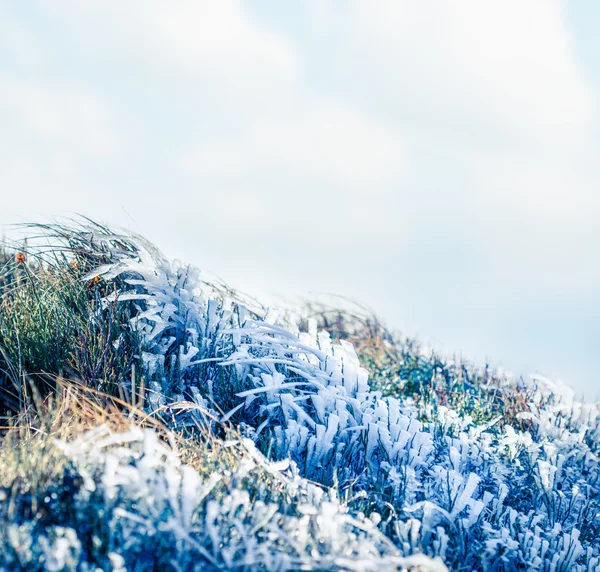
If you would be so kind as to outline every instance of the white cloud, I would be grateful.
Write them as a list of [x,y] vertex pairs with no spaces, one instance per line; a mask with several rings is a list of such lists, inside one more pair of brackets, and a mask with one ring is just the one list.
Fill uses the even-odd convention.
[[109,0],[82,3],[77,1],[47,4],[46,8],[54,17],[56,23],[77,38],[77,42],[96,57],[106,61],[110,60],[118,67],[127,66],[129,75],[146,82],[154,88],[168,91],[175,100],[192,96],[200,105],[206,96],[224,98],[222,102],[232,107],[255,110],[274,105],[293,90],[298,78],[299,72],[296,54],[286,37],[260,24],[250,15],[243,2],[237,0],[201,1],[187,0],[167,4],[158,0],[134,0],[126,2]]
[[5,75],[0,77],[0,114],[5,116],[3,123],[6,131],[12,124],[19,135],[28,134],[27,144],[40,143],[53,146],[53,150],[58,146],[67,146],[77,151],[82,151],[93,156],[107,156],[118,152],[122,139],[122,134],[117,135],[117,127],[113,111],[108,103],[98,96],[86,92],[77,85],[57,84],[36,80],[23,79]]
[[[318,26],[334,28],[337,40],[331,65],[337,79],[356,92],[361,106],[372,110],[376,105],[379,116],[389,119],[390,129],[401,127],[415,166],[410,169],[417,184],[425,179],[420,167],[434,174],[438,168],[434,158],[451,157],[453,172],[446,178],[441,170],[433,198],[436,203],[470,214],[478,246],[509,273],[543,272],[563,285],[574,281],[561,276],[582,274],[579,254],[588,252],[599,242],[592,222],[600,217],[600,202],[596,189],[600,179],[600,173],[593,160],[599,148],[595,131],[597,98],[581,69],[562,1],[528,2],[513,0],[497,3],[476,0],[403,2],[377,0],[368,3],[357,0],[349,5],[320,4],[313,13]],[[454,232],[451,221],[440,218],[433,233]],[[523,291],[536,288],[533,281],[519,285]],[[410,208],[411,198],[407,197],[404,207]]]
[[[66,77],[61,67],[61,60],[56,57],[56,47],[44,35],[45,30],[36,27],[40,19],[27,20],[28,12],[22,13],[17,5],[1,5],[0,10],[0,60],[7,60],[0,74],[0,119],[5,140],[11,140],[8,149],[17,164],[31,162],[35,153],[40,152],[43,163],[52,162],[63,174],[67,172],[74,156],[107,157],[116,153],[124,141],[124,133],[118,128],[116,111],[106,98],[96,91],[85,86],[79,77]],[[8,156],[4,152],[2,160]]]
[[36,39],[34,34],[27,24],[17,17],[14,12],[15,5],[4,3],[0,5],[0,54],[4,53],[9,54],[10,60],[13,64],[18,63],[21,69],[24,67],[39,66],[45,61],[44,52]]
[[533,224],[538,228],[570,227],[594,223],[600,216],[600,196],[597,191],[597,183],[600,179],[600,169],[589,160],[600,151],[596,144],[590,148],[580,149],[574,153],[564,149],[561,153],[548,151],[542,154],[510,152],[497,153],[475,152],[469,154],[474,185],[480,190],[478,201],[480,207],[491,212],[502,213],[509,211],[518,215],[523,222]]
[[305,98],[295,113],[254,123],[239,137],[222,142],[211,142],[184,154],[183,167],[196,175],[229,177],[284,170],[289,176],[318,180],[325,184],[341,185],[345,190],[376,193],[387,189],[387,185],[404,181],[408,166],[408,156],[407,147],[402,137],[343,104],[323,99],[312,100]]
[[[342,100],[310,95],[302,81],[302,61],[291,39],[263,25],[251,14],[246,4],[237,0],[210,1],[185,1],[167,5],[159,1],[134,1],[125,3],[113,1],[84,3],[48,4],[47,9],[68,34],[75,34],[79,43],[105,61],[126,60],[136,78],[141,73],[158,90],[168,90],[168,101],[175,101],[190,109],[207,105],[219,116],[223,134],[209,139],[202,128],[193,139],[192,149],[170,144],[169,148],[180,148],[185,160],[174,163],[175,168],[185,165],[199,177],[226,177],[282,171],[328,184],[339,184],[355,190],[371,183],[371,190],[403,179],[407,171],[408,156],[406,144],[400,136]],[[165,115],[173,114],[177,110],[165,109]]]
[[345,19],[337,12],[331,13],[332,25],[337,20],[349,26],[344,37],[348,43],[345,61],[336,63],[345,66],[345,72],[373,82],[371,86],[382,97],[396,98],[398,102],[407,101],[407,96],[418,102],[418,115],[427,109],[436,114],[435,119],[458,130],[481,127],[513,136],[541,139],[577,136],[595,119],[595,99],[583,77],[565,19],[563,4],[560,0],[533,2],[510,0],[502,2],[483,2],[479,0],[402,2],[377,0],[373,2],[355,1]]

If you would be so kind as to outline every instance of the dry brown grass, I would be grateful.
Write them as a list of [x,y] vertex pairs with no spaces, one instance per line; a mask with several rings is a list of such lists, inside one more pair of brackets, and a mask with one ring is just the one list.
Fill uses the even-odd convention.
[[[62,450],[56,446],[56,441],[67,442],[73,441],[88,431],[104,426],[112,433],[126,432],[134,425],[153,429],[172,450],[177,452],[183,462],[193,468],[204,478],[209,477],[215,469],[234,468],[239,461],[239,451],[234,447],[224,445],[224,441],[218,437],[204,425],[199,424],[187,430],[172,430],[159,418],[160,410],[154,415],[149,415],[141,409],[123,400],[87,387],[78,382],[57,378],[56,383],[57,391],[43,399],[33,386],[32,405],[19,415],[9,419],[7,424],[0,428],[0,490],[5,501],[26,498],[34,514],[39,507],[39,495],[61,481],[69,463]],[[220,427],[222,435],[230,439],[240,438],[234,428],[228,424]],[[171,410],[171,415],[177,415],[176,410]]]

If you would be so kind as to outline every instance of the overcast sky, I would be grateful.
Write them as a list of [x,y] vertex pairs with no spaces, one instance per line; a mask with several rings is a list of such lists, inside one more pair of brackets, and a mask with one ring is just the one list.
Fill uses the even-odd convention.
[[0,224],[78,213],[144,233],[168,254],[213,271],[241,290],[291,296],[330,291],[368,303],[388,324],[449,352],[456,350],[482,364],[486,357],[519,375],[536,371],[567,383],[591,399],[600,395],[600,170],[597,108],[600,85],[600,3],[548,0],[342,1],[93,1],[0,2]]

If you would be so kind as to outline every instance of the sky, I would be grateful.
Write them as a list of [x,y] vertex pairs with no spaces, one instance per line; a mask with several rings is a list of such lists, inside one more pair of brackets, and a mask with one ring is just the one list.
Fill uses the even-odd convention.
[[144,234],[166,253],[217,274],[242,291],[288,300],[327,291],[368,304],[388,325],[450,354],[456,352],[480,365],[487,360],[520,376],[536,372],[569,385],[588,400],[600,397],[600,193],[598,98],[600,91],[600,5],[594,1],[524,0],[351,1],[313,0],[297,3],[272,0],[167,3],[151,0],[0,2],[0,225],[80,214]]

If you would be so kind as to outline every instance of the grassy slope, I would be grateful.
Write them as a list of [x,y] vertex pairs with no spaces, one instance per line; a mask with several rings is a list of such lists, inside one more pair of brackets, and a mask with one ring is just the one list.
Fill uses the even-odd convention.
[[[287,456],[277,446],[279,416],[264,417],[268,402],[249,401],[223,424],[215,419],[240,404],[239,392],[256,390],[262,379],[241,363],[216,368],[214,361],[234,352],[202,316],[233,320],[222,308],[198,303],[185,287],[195,277],[182,269],[169,267],[176,279],[159,284],[147,260],[123,273],[91,272],[99,266],[141,258],[135,238],[110,239],[110,230],[93,224],[81,227],[49,227],[42,229],[52,237],[49,248],[30,250],[25,261],[15,250],[2,253],[0,282],[0,413],[8,426],[1,443],[0,562],[7,568],[85,569],[84,561],[106,569],[149,569],[192,569],[202,567],[249,569],[349,569],[357,562],[357,569],[414,568],[414,563],[401,558],[422,552],[443,558],[452,569],[512,570],[528,564],[535,569],[594,569],[598,564],[599,505],[598,430],[597,409],[589,408],[587,420],[576,406],[563,407],[558,397],[481,369],[420,352],[417,342],[391,335],[374,317],[310,305],[301,312],[338,339],[351,340],[363,365],[371,371],[371,389],[396,398],[425,425],[424,434],[435,444],[408,503],[406,463],[388,469],[376,445],[363,444],[378,462],[365,461],[360,449],[334,472],[308,470],[304,448],[294,457],[300,469],[274,469],[241,435],[253,436],[265,426],[256,444],[273,459]],[[453,516],[453,526],[420,512],[414,517],[408,505],[430,500]],[[518,479],[520,487],[502,492],[503,477]],[[106,441],[108,435],[127,435],[128,447]],[[175,295],[156,310],[152,302],[169,291]],[[222,301],[224,288],[212,286],[209,297]],[[395,474],[400,476],[402,495],[389,488]],[[139,495],[145,486],[156,503],[145,503]],[[454,517],[457,501],[464,501],[464,518]],[[178,463],[181,457],[200,479],[189,475]],[[244,324],[238,304],[232,312],[240,326]],[[290,376],[285,366],[263,370]],[[435,490],[435,483],[448,486],[448,495]],[[247,312],[260,322],[261,307]],[[189,514],[180,503],[183,497],[194,509]],[[482,513],[473,526],[469,519],[477,509]],[[324,486],[311,484],[300,477],[320,480]],[[263,346],[256,360],[271,355]],[[347,464],[362,469],[342,474]],[[472,497],[461,494],[474,482]],[[164,307],[176,300],[166,319]],[[547,451],[554,440],[558,455]],[[440,566],[424,559],[422,566]],[[139,317],[151,313],[149,324]],[[150,425],[147,434],[136,428]]]

